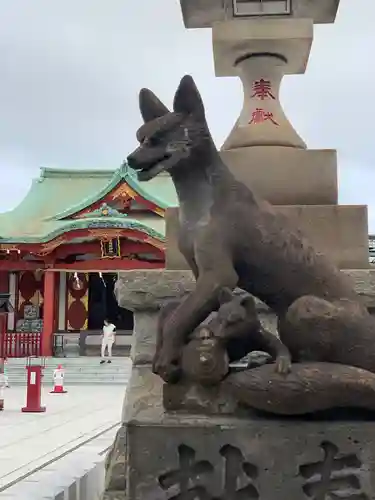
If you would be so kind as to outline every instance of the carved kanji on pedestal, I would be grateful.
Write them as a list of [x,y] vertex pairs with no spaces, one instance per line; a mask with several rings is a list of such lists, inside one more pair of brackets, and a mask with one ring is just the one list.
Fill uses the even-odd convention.
[[340,499],[361,500],[369,500],[369,498],[362,488],[360,478],[362,464],[356,454],[340,454],[338,447],[334,444],[330,442],[324,442],[320,445],[324,453],[324,457],[322,461],[303,465],[300,468],[300,474],[306,480],[302,490],[309,499],[318,500],[336,500]]
[[183,444],[178,447],[179,465],[178,469],[172,470],[164,474],[159,477],[159,483],[162,488],[167,491],[177,487],[179,491],[176,495],[169,497],[169,500],[243,500],[241,499],[255,500],[259,499],[259,494],[253,482],[258,476],[258,471],[256,466],[246,461],[238,448],[228,444],[224,446],[220,449],[220,454],[223,458],[222,479],[223,477],[222,490],[222,494],[218,497],[211,494],[205,482],[208,476],[214,473],[214,467],[209,461],[203,460],[196,461],[196,453],[194,449]]

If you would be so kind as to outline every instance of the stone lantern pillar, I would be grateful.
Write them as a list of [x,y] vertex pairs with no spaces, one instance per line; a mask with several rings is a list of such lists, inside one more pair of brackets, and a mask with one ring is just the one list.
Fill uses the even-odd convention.
[[[296,73],[304,71],[312,40],[312,22],[308,20],[285,21],[281,24],[277,21],[252,20],[244,22],[232,21],[220,23],[213,28],[213,35],[215,68],[217,76],[239,76],[243,84],[244,98],[242,111],[234,127],[222,147],[223,151],[254,146],[279,146],[306,149],[306,144],[293,127],[286,116],[279,100],[279,91],[281,82],[285,74]],[[271,30],[279,32],[273,40],[270,35],[267,39],[264,34]],[[283,37],[290,32],[294,33],[293,42]]]
[[257,55],[258,54],[236,61],[236,66],[243,85],[244,93],[244,101],[242,111],[236,125],[223,145],[223,150],[227,150],[258,145],[277,145],[289,147],[305,148],[306,146],[304,142],[294,129],[284,113],[279,100],[279,90],[287,60],[277,54]]
[[[305,73],[312,43],[314,23],[334,23],[340,0],[207,0],[180,0],[184,22],[187,28],[212,28],[213,51],[215,72],[218,77],[237,76],[243,81],[244,103],[239,117],[221,148],[221,155],[236,177],[274,205],[282,212],[294,219],[308,236],[318,251],[325,253],[342,269],[364,269],[368,267],[367,207],[362,205],[338,206],[337,158],[335,150],[310,150],[288,119],[279,101],[279,88],[284,75]],[[171,211],[167,217],[167,266],[172,269],[186,269],[186,264],[177,253],[174,234],[176,214]]]

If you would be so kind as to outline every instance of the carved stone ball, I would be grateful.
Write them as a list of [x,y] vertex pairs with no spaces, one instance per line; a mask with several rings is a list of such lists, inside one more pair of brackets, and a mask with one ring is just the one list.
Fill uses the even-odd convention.
[[181,364],[182,371],[184,375],[188,380],[204,385],[215,385],[221,382],[227,374],[229,370],[229,360],[226,350],[219,339],[214,336],[210,329],[206,326],[200,326],[194,332],[189,343],[184,347],[182,355]]

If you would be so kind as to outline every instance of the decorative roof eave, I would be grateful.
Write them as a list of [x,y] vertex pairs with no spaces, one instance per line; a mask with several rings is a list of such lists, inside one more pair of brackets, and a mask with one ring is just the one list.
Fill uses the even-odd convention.
[[97,178],[108,178],[109,173],[112,170],[104,169],[94,169],[90,170],[86,169],[65,169],[45,167],[40,167],[40,178],[35,180],[38,182],[43,182],[47,178],[61,178],[65,179],[68,171],[70,178],[77,178],[81,179],[83,176],[87,176]]
[[[126,183],[130,186],[129,194],[132,198],[136,192],[139,196],[157,207],[155,211],[158,215],[162,215],[164,210],[168,208],[168,205],[162,200],[145,191],[140,184],[131,170],[125,162],[117,171],[115,171],[112,178],[106,186],[98,192],[94,194],[90,197],[83,200],[78,205],[71,207],[60,213],[52,217],[51,219],[58,220],[62,220],[84,211],[84,210],[92,205],[101,201],[116,188],[116,186],[122,182]],[[134,193],[131,192],[133,189]]]
[[109,230],[113,229],[132,230],[136,230],[161,243],[165,243],[165,236],[161,233],[134,219],[128,217],[122,218],[113,218],[109,219],[102,217],[92,217],[94,218],[77,219],[64,221],[66,223],[39,238],[33,237],[23,237],[21,241],[18,237],[12,238],[0,238],[0,250],[4,250],[10,247],[8,245],[37,244],[47,243],[67,233],[77,230],[85,229],[94,230],[98,229]]
[[100,207],[97,209],[92,211],[84,212],[81,217],[90,218],[104,217],[121,218],[128,217],[128,214],[123,214],[121,213],[117,210],[111,207],[106,203],[102,203]]

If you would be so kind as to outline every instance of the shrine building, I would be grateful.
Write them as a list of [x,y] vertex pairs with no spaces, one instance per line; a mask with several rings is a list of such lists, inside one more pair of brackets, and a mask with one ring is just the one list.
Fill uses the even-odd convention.
[[27,195],[16,208],[0,215],[0,293],[9,293],[14,310],[8,317],[7,332],[23,333],[32,332],[40,334],[42,355],[52,356],[54,336],[63,333],[89,331],[100,332],[105,318],[116,324],[118,333],[133,331],[133,312],[118,308],[114,294],[114,285],[119,271],[135,269],[147,269],[164,268],[165,229],[164,212],[167,207],[177,205],[175,189],[168,175],[161,175],[146,183],[139,183],[134,172],[125,165],[116,170],[69,170],[42,168],[38,179],[34,179]]

